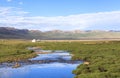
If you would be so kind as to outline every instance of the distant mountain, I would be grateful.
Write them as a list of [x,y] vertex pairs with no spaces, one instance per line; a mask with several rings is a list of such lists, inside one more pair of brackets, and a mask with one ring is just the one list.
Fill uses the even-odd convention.
[[54,39],[58,40],[71,39],[99,39],[103,38],[101,39],[110,38],[120,38],[120,31],[110,30],[110,31],[94,30],[89,30],[83,31],[79,30],[67,31],[55,30],[43,32],[38,30],[31,30],[23,29],[19,29],[8,27],[0,27],[0,39],[35,39],[33,38],[38,39],[52,39],[50,40]]
[[8,39],[15,38],[15,39],[19,38],[23,39],[21,38],[25,38],[29,37],[29,30],[25,30],[25,29],[22,30],[9,27],[0,27],[0,38],[7,38]]

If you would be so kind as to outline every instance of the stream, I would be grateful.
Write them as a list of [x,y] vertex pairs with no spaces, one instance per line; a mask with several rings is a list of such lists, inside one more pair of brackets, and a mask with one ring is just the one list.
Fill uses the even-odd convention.
[[29,48],[32,49],[36,52],[37,52],[38,56],[34,58],[30,59],[26,61],[20,61],[21,66],[17,68],[12,68],[12,66],[16,63],[4,63],[0,64],[0,78],[74,78],[75,75],[73,74],[72,73],[73,70],[76,69],[77,66],[83,62],[81,61],[75,61],[71,60],[71,54],[70,54],[66,51],[58,50],[54,51],[50,50],[45,50],[37,49]]

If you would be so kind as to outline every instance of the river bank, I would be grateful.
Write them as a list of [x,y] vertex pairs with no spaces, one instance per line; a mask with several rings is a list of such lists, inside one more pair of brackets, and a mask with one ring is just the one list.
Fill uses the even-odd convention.
[[[52,50],[49,50],[49,53],[48,50],[35,49],[31,49],[36,53],[37,52],[41,52],[41,54],[37,54],[39,55],[37,57],[22,61],[18,61],[17,64],[21,64],[20,65],[19,67],[14,67],[12,66],[17,63],[14,62],[8,63],[1,63],[0,66],[0,73],[5,73],[0,75],[0,78],[18,78],[18,75],[21,78],[33,78],[37,77],[48,78],[72,78],[74,77],[74,73],[73,75],[72,72],[78,65],[82,63],[82,61],[72,60],[71,59],[71,55],[66,51],[61,51],[63,50],[59,51],[57,50],[53,52]],[[37,76],[34,74],[38,73],[40,74],[37,74]],[[16,71],[20,73],[19,74],[17,73],[16,72]],[[27,71],[30,71],[28,72],[26,72],[26,71],[27,68]],[[37,71],[37,72],[35,71],[36,69]],[[22,72],[21,70],[22,68]],[[25,71],[23,71],[24,69]],[[46,52],[48,53],[45,53]],[[38,70],[39,69],[41,70]],[[5,71],[2,71],[3,70]],[[23,73],[25,74],[22,74]]]
[[[8,42],[3,44],[2,42],[0,45],[3,46],[1,50],[4,50],[2,51],[0,53],[0,57],[1,55],[3,60],[5,58],[10,54],[13,58],[15,55],[15,59],[18,59],[17,55],[21,54],[23,54],[23,56],[21,55],[21,57],[26,58],[24,55],[28,55],[32,53],[22,52],[22,50],[23,48],[23,52],[26,48],[27,47],[39,47],[43,49],[50,50],[62,50],[70,52],[70,53],[75,55],[71,57],[74,60],[83,60],[89,62],[89,64],[88,65],[82,64],[78,66],[76,70],[75,70],[72,72],[77,75],[76,76],[75,78],[96,78],[94,77],[101,78],[118,78],[120,77],[119,73],[120,67],[120,56],[119,58],[120,52],[120,41],[88,41],[68,42],[41,42],[33,43],[25,41],[22,42],[17,43],[14,43],[15,45],[13,48],[15,48],[15,46],[17,46],[16,50],[14,52],[12,49],[12,51],[8,50],[8,49],[12,48],[11,47],[11,41],[10,43]],[[21,49],[20,50],[17,54],[17,49]],[[5,53],[7,52],[7,50],[9,51],[9,53]],[[7,49],[5,48],[3,47],[7,47]],[[9,46],[5,46],[8,45],[9,43]],[[6,52],[4,52],[5,49]],[[20,46],[21,44],[22,46]],[[22,47],[22,49],[20,48]],[[4,56],[6,57],[3,57]]]

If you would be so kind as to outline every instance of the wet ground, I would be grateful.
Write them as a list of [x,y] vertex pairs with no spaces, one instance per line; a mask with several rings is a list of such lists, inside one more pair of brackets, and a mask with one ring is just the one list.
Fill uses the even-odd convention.
[[36,52],[38,52],[38,56],[34,58],[27,60],[17,62],[21,65],[19,66],[21,67],[15,68],[12,67],[16,64],[16,62],[10,63],[4,63],[0,64],[0,78],[72,78],[74,77],[74,73],[73,75],[72,72],[81,62],[82,64],[82,61],[76,61],[71,60],[71,54],[70,54],[66,51],[59,50],[53,51],[49,50],[45,50],[30,48],[31,49],[35,51]]

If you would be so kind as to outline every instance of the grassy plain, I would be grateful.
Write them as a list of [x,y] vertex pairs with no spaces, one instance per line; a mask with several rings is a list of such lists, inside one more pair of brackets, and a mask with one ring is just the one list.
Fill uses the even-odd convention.
[[10,62],[22,60],[30,58],[37,56],[36,55],[34,52],[27,49],[27,46],[30,46],[27,44],[25,44],[29,42],[25,40],[26,41],[22,40],[0,40],[0,62]]
[[48,41],[44,41],[33,43],[31,41],[25,40],[0,40],[0,62],[8,62],[22,60],[34,57],[37,55],[32,51],[28,50],[27,47],[40,47],[44,49],[57,50],[66,50],[75,55],[71,58],[74,60],[83,60],[88,62],[91,64],[85,65],[87,64],[82,64],[78,66],[76,70],[75,70],[72,72],[77,75],[76,76],[75,78],[120,78],[120,41],[112,41],[108,40],[104,41],[105,40],[99,41],[101,40],[95,41],[91,41],[93,40],[87,41],[51,41],[53,40]]
[[85,65],[87,64],[82,64],[78,66],[76,70],[75,70],[72,72],[77,75],[76,76],[75,78],[120,78],[120,41],[111,41],[105,40],[107,41],[76,41],[60,42],[50,42],[46,43],[45,47],[44,48],[44,49],[59,50],[66,50],[70,52],[75,55],[71,58],[74,60],[83,60],[88,62],[91,64]]

